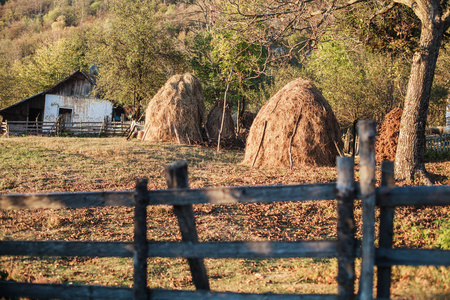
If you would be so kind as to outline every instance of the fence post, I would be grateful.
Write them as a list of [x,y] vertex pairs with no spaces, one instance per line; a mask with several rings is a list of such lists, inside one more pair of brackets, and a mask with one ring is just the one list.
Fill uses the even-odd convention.
[[355,273],[355,251],[356,247],[355,230],[355,223],[353,211],[353,203],[355,196],[354,173],[354,157],[337,157],[337,168],[338,172],[337,185],[337,207],[338,215],[337,224],[338,256],[338,275],[337,279],[338,283],[338,299],[346,300],[347,299],[354,299]]
[[147,188],[148,180],[145,178],[138,178],[136,182],[136,189],[134,197],[135,206],[134,225],[134,246],[135,250],[134,255],[134,277],[133,294],[135,300],[142,300],[148,298],[147,287],[147,257],[148,253],[147,234],[147,224],[146,220],[147,216],[148,194]]
[[[393,238],[393,224],[394,218],[395,208],[391,207],[380,207],[380,218],[379,241],[379,248],[392,248]],[[390,299],[391,272],[391,267],[378,267],[377,272],[377,298],[383,298]],[[394,162],[390,161],[383,161],[381,169],[382,169],[381,185],[387,187],[395,187],[394,176]]]
[[[193,208],[191,204],[186,205],[174,205],[173,210],[178,220],[183,242],[198,243],[198,237],[195,222],[195,218]],[[170,165],[165,167],[165,173],[167,184],[169,189],[185,189],[189,188],[188,181],[188,173],[186,161],[178,161]],[[195,258],[188,258],[187,260],[190,267],[194,285],[199,290],[210,290],[208,278],[203,259]]]
[[362,254],[361,271],[359,291],[361,300],[373,299],[374,262],[375,258],[374,236],[375,232],[375,199],[376,201],[375,190],[375,139],[376,133],[374,121],[362,120],[358,122],[360,143],[359,149],[360,157],[360,185],[362,197],[362,236]]

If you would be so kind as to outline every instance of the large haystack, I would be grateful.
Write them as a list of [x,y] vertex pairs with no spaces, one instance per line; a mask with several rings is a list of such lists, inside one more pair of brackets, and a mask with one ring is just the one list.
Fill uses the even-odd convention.
[[172,76],[153,98],[148,105],[146,112],[144,140],[153,141],[162,141],[189,144],[203,141],[202,134],[203,117],[205,112],[203,93],[200,81],[190,74]]
[[391,111],[386,115],[384,120],[378,131],[375,148],[376,152],[376,161],[380,162],[383,160],[387,160],[394,161],[395,159],[396,152],[399,134],[400,128],[400,122],[403,110],[400,108],[396,108]]
[[[221,128],[223,112],[223,106],[224,100],[218,100],[215,105],[209,113],[207,119],[206,128],[210,138],[213,139],[218,139],[220,128]],[[230,104],[227,102],[225,109],[224,121],[222,130],[221,139],[227,139],[234,138],[235,134],[234,123],[231,115]]]
[[336,158],[339,154],[338,148],[342,149],[339,126],[331,107],[319,91],[311,82],[302,79],[298,79],[289,83],[272,97],[261,109],[257,115],[250,130],[245,151],[245,157],[243,163],[251,166],[271,168],[286,168],[307,165],[330,166],[335,165]]

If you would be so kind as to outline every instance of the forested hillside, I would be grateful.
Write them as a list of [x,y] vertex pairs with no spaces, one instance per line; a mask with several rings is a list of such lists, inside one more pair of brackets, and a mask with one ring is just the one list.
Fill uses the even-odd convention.
[[[97,92],[103,97],[132,107],[136,118],[142,112],[142,108],[171,75],[183,72],[192,72],[202,81],[205,99],[210,106],[223,97],[228,85],[227,97],[235,111],[243,108],[256,111],[265,101],[286,83],[299,76],[313,80],[329,101],[343,128],[350,126],[355,119],[368,118],[380,121],[390,110],[403,104],[413,51],[417,46],[420,24],[408,8],[398,7],[381,16],[375,16],[376,6],[355,6],[351,11],[338,11],[325,21],[305,31],[291,31],[283,27],[286,20],[282,18],[265,23],[245,22],[232,13],[233,2],[225,0],[158,1],[154,0],[0,0],[0,109],[44,90],[78,69],[88,72],[95,65],[97,72]],[[444,48],[440,54],[430,104],[428,121],[432,125],[443,125],[445,121],[445,107],[449,85],[450,57]]]

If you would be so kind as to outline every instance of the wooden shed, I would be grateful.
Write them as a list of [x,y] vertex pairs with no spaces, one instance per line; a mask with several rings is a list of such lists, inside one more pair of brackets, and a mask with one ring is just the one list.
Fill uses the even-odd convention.
[[102,122],[104,118],[112,120],[113,114],[113,104],[109,101],[96,98],[93,93],[95,85],[89,76],[80,70],[78,70],[48,89],[42,92],[20,101],[10,106],[0,110],[0,114],[4,121],[34,121],[55,122],[56,119],[62,118],[67,125],[73,122]]

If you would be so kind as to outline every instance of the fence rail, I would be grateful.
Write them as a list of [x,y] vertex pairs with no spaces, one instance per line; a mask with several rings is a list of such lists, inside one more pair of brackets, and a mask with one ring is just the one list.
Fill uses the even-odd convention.
[[76,135],[98,135],[103,134],[113,136],[124,136],[130,129],[132,123],[131,121],[121,122],[80,122],[64,123],[55,119],[55,122],[41,121],[6,121],[0,123],[0,134],[15,135],[25,134],[32,135],[56,135],[66,133]]
[[[382,163],[382,186],[375,189],[373,152],[374,153],[372,134],[361,134],[361,162],[367,164],[360,167],[361,185],[354,183],[354,159],[340,156],[337,161],[338,177],[337,183],[195,189],[189,189],[187,179],[187,168],[185,163],[177,163],[165,169],[169,190],[147,191],[147,179],[138,179],[135,191],[108,192],[58,193],[12,195],[0,195],[0,209],[70,208],[104,206],[135,206],[134,242],[64,241],[0,241],[0,255],[54,256],[117,257],[134,257],[134,288],[124,288],[78,285],[50,285],[0,281],[0,296],[19,297],[73,299],[131,299],[218,299],[330,299],[355,299],[355,258],[362,257],[360,284],[358,292],[360,299],[373,299],[374,266],[378,267],[377,298],[390,298],[391,267],[395,265],[439,265],[450,266],[450,250],[402,249],[392,249],[394,209],[398,206],[450,205],[450,186],[426,187],[393,187],[393,163]],[[337,240],[278,242],[267,241],[253,242],[198,242],[192,204],[254,203],[287,201],[330,200],[337,199]],[[301,258],[305,257],[318,258],[336,257],[338,261],[338,295],[268,294],[249,294],[209,291],[209,283],[203,258]],[[187,257],[196,291],[178,291],[147,288],[147,257]],[[182,242],[147,242],[146,237],[147,224],[146,205],[173,205],[182,235]],[[358,246],[355,236],[354,199],[363,199],[363,234],[362,247]],[[375,222],[375,205],[380,206],[380,224],[379,249],[373,246]],[[374,131],[374,127],[361,126],[362,130]]]
[[450,151],[450,135],[448,134],[443,134],[441,135],[427,135],[426,138],[426,150],[440,152],[446,151]]

